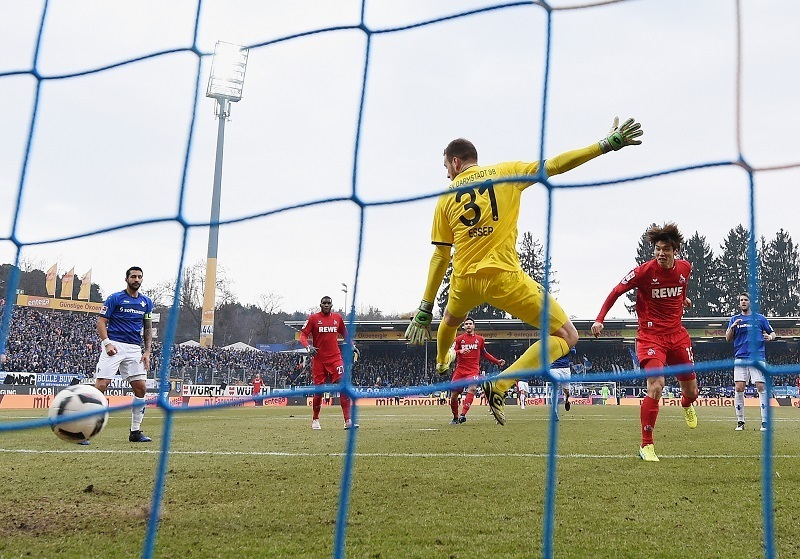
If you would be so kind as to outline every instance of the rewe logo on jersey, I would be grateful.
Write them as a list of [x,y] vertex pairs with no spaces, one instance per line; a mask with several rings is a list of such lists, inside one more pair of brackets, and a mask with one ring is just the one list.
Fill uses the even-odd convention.
[[683,292],[683,288],[681,285],[677,287],[671,287],[653,288],[651,291],[651,296],[653,299],[666,298],[676,297],[681,296]]
[[325,333],[338,332],[338,327],[336,326],[320,326],[318,329],[320,333]]
[[469,344],[470,343],[462,343],[461,348],[461,349],[465,352],[478,349],[478,344],[477,342]]

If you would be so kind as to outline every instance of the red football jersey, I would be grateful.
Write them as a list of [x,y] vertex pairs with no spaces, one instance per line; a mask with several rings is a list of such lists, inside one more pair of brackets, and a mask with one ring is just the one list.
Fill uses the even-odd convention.
[[308,337],[312,338],[311,342],[318,350],[316,358],[321,359],[321,361],[326,362],[341,358],[341,353],[338,342],[338,337],[346,338],[347,333],[346,329],[345,322],[340,314],[333,312],[326,315],[320,311],[311,315],[307,320],[301,330],[301,335],[300,339],[304,346],[308,343]]
[[457,359],[456,370],[479,374],[480,370],[480,361],[482,355],[493,363],[498,364],[499,360],[490,354],[485,350],[485,340],[482,336],[473,334],[472,335],[464,333],[456,338],[454,344]]
[[635,310],[637,314],[640,334],[664,334],[677,332],[682,326],[681,321],[683,315],[687,284],[692,268],[688,261],[676,259],[671,269],[664,269],[653,259],[630,271],[608,296],[596,320],[601,323],[620,295],[637,287]]
[[254,378],[252,381],[253,390],[253,394],[255,395],[259,395],[260,393],[263,382],[263,379],[259,378],[258,379]]

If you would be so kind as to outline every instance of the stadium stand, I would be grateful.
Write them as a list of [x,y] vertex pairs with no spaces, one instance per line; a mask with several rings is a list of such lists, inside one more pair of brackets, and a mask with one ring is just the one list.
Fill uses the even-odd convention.
[[[96,316],[83,313],[18,307],[14,309],[7,346],[8,360],[3,369],[8,372],[84,374],[93,371],[96,364],[99,340],[95,328]],[[270,387],[307,386],[310,382],[310,374],[303,355],[289,352],[267,352],[176,345],[172,347],[168,369],[170,378],[196,384],[247,383],[258,372]],[[424,385],[441,381],[434,371],[434,357],[431,353],[427,359],[423,350],[402,345],[372,342],[362,344],[363,356],[353,369],[353,385],[364,388]],[[634,367],[629,350],[630,344],[581,341],[578,345],[577,372],[593,373],[630,370]],[[777,343],[767,345],[768,363],[776,365],[796,363],[800,360],[800,350],[796,344]],[[695,355],[696,361],[723,361],[731,358],[729,344],[697,344]],[[733,386],[732,367],[704,372],[701,377],[701,386],[726,388]],[[514,359],[521,350],[518,342],[497,342],[492,344],[492,352],[508,360]],[[156,341],[153,350],[153,377],[162,369],[163,346]],[[774,386],[795,386],[796,380],[793,375],[774,376]],[[645,386],[644,379],[629,379],[624,383],[629,386]],[[487,374],[497,372],[493,365],[485,362]],[[531,380],[534,386],[545,384],[540,377]]]

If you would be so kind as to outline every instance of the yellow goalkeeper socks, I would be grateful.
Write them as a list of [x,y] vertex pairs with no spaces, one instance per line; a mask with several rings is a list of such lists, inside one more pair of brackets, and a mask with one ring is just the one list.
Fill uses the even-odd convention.
[[[539,340],[528,348],[519,359],[507,368],[504,372],[539,369],[542,365],[541,358],[542,346],[543,340]],[[547,338],[548,346],[548,358],[551,362],[567,354],[570,349],[566,341],[562,338],[555,336],[550,336]],[[496,381],[496,386],[499,391],[505,391],[512,387],[516,382],[516,378],[504,378]]]
[[447,363],[447,353],[451,347],[455,339],[458,330],[458,326],[448,326],[443,319],[439,324],[437,331],[437,352],[436,363]]

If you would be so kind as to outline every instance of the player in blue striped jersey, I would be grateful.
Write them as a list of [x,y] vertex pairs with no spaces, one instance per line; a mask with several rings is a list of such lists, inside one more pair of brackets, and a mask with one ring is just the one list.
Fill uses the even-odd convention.
[[[766,391],[764,373],[752,365],[747,365],[746,361],[752,359],[762,363],[766,362],[765,346],[764,341],[771,341],[776,338],[776,334],[766,318],[762,314],[751,312],[750,298],[747,293],[743,293],[738,296],[739,307],[741,312],[731,317],[725,336],[728,342],[734,341],[734,357],[735,407],[737,422],[736,431],[744,431],[744,390],[748,382],[754,383],[759,397],[761,412],[761,431],[766,431],[766,408],[769,404],[769,399]],[[756,353],[752,355],[749,337],[752,328],[758,328],[757,342],[755,349]]]
[[[141,431],[141,425],[145,409],[146,379],[149,370],[152,338],[152,319],[153,301],[148,297],[139,293],[143,277],[142,268],[132,267],[126,271],[126,290],[111,294],[104,304],[97,322],[97,330],[100,337],[102,346],[96,370],[95,386],[104,393],[117,373],[130,384],[133,392],[131,428],[129,438],[129,442],[151,442],[151,438],[144,436]],[[144,353],[141,347],[144,340]]]

